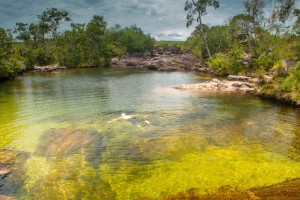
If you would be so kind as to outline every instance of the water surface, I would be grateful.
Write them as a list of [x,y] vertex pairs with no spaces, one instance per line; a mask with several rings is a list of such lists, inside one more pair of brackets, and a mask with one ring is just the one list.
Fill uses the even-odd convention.
[[[188,73],[180,72],[165,73],[140,70],[112,69],[79,69],[44,74],[38,73],[31,73],[0,85],[0,163],[4,163],[13,172],[8,175],[0,177],[0,195],[12,196],[19,199],[131,199],[149,198],[158,199],[163,197],[196,188],[199,194],[216,190],[221,187],[227,185],[241,189],[275,184],[293,178],[300,178],[300,110],[250,96],[242,95],[192,92],[172,90],[171,86],[205,81],[210,78],[193,72]],[[111,123],[107,122],[119,117],[123,113],[136,116],[135,123],[120,119]]]

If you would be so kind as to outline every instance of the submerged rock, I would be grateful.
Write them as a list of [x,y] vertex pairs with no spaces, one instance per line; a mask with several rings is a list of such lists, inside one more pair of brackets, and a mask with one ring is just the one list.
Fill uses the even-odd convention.
[[10,171],[4,164],[0,162],[0,177],[2,175],[6,175],[10,173],[11,173],[11,169]]
[[[296,179],[292,180],[288,180],[284,182],[268,186],[252,188],[248,190],[241,190],[232,187],[228,185],[220,187],[217,191],[213,192],[207,192],[207,194],[197,195],[197,188],[191,188],[185,192],[181,192],[177,194],[168,196],[165,196],[161,199],[168,200],[186,199],[203,200],[220,199],[224,200],[245,199],[251,200],[270,199],[299,200],[300,194],[300,179]],[[150,197],[146,199],[151,199]]]
[[[30,157],[29,153],[21,151],[9,149],[0,149],[0,194],[4,195],[8,195],[9,196],[5,196],[8,200],[10,195],[14,195],[16,192],[20,190],[24,182],[24,176],[25,172],[24,165],[29,157]],[[1,200],[1,196],[0,199]]]
[[10,196],[0,195],[0,200],[15,200],[15,198]]
[[48,158],[62,157],[66,157],[81,153],[81,149],[85,155],[87,160],[97,165],[101,162],[102,156],[104,149],[104,145],[103,136],[95,131],[87,131],[79,129],[66,128],[64,129],[55,129],[45,132],[40,139],[40,143],[37,148],[35,154],[41,156]]

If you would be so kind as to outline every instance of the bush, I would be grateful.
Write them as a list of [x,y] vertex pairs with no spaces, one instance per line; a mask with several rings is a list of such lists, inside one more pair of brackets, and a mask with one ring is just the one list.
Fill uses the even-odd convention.
[[229,70],[232,64],[230,58],[229,59],[228,55],[221,53],[217,54],[216,53],[213,57],[208,60],[207,64],[213,68],[214,72],[218,75],[227,75],[229,74]]
[[280,60],[277,55],[273,54],[274,53],[270,53],[268,54],[264,54],[255,59],[254,60],[254,68],[258,70],[259,69],[265,69],[263,70],[267,71],[273,68],[276,63]]
[[223,76],[231,74],[238,74],[244,71],[246,68],[242,61],[242,56],[243,54],[244,53],[235,51],[230,54],[226,54],[220,53],[216,54],[211,58],[207,62],[209,66],[211,66],[216,74],[219,75]]
[[21,72],[22,68],[20,64],[14,59],[11,58],[7,61],[0,60],[0,79],[4,79],[11,78],[15,77],[17,74]]

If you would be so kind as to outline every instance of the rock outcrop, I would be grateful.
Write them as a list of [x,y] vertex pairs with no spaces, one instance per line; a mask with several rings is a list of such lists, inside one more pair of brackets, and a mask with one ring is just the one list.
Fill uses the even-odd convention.
[[151,54],[147,55],[148,54],[142,55],[128,55],[121,58],[113,58],[111,61],[111,67],[126,67],[143,68],[151,70],[164,71],[190,70],[196,70],[201,68],[202,64],[195,62],[197,61],[196,57],[192,54],[187,52],[182,52],[182,50],[176,47],[172,47],[165,49],[160,47],[156,47]]
[[194,90],[206,92],[230,92],[249,93],[253,93],[255,89],[255,83],[250,83],[251,78],[250,77],[234,76],[230,76],[229,75],[228,80],[222,81],[217,79],[213,79],[213,80],[201,83],[192,84],[175,86],[176,87],[172,87],[176,89],[187,90]]
[[62,67],[50,66],[34,66],[33,70],[35,71],[42,72],[49,72],[60,69],[66,69],[66,67]]

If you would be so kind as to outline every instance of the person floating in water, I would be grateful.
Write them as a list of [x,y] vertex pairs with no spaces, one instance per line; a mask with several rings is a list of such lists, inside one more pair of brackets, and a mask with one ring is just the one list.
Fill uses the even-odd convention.
[[137,115],[126,115],[124,112],[123,114],[122,112],[121,117],[119,117],[107,122],[108,123],[112,123],[118,120],[124,119],[125,120],[129,121],[129,122],[143,130],[145,129],[141,126],[141,123],[152,124],[147,120],[145,120],[143,121],[135,117],[139,116]]

